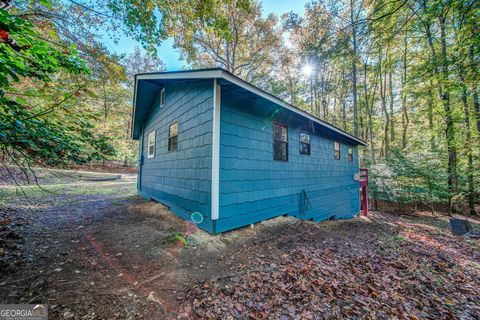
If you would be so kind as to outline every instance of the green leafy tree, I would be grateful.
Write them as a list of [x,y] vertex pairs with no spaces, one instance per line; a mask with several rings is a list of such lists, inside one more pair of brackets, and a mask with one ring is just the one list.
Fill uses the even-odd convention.
[[271,14],[266,18],[262,17],[261,5],[257,2],[243,1],[218,1],[213,8],[208,7],[204,9],[216,18],[207,19],[202,15],[192,18],[188,8],[181,9],[175,23],[168,26],[168,32],[173,37],[175,46],[180,49],[189,64],[197,68],[219,66],[247,80],[264,87],[269,77],[271,69],[275,63],[275,53],[282,44],[283,29],[275,15]]
[[[96,157],[100,154],[112,154],[114,151],[104,137],[98,137],[85,120],[85,116],[74,111],[74,104],[78,96],[85,93],[85,85],[73,80],[88,74],[88,69],[76,50],[74,46],[60,46],[55,43],[56,33],[48,26],[39,26],[30,21],[23,19],[13,6],[10,10],[0,9],[0,31],[2,35],[0,46],[0,60],[4,63],[0,64],[0,147],[3,155],[1,163],[9,173],[12,164],[24,173],[26,180],[34,172],[33,165],[56,165],[70,161],[82,162]],[[61,81],[65,82],[65,87],[60,90],[55,90],[51,87]],[[49,1],[42,1],[42,6],[46,8],[50,6]],[[45,36],[45,30],[50,30],[49,35]],[[12,173],[11,178],[17,183]]]

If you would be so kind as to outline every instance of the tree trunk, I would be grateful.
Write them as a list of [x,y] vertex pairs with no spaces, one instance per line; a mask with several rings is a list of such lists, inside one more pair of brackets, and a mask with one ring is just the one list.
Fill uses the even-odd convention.
[[[478,133],[477,137],[480,137],[480,103],[477,83],[472,84],[472,94],[474,109],[475,118],[476,122],[476,125]],[[477,142],[478,150],[480,156],[480,143]]]
[[357,91],[357,68],[356,64],[357,56],[357,36],[356,32],[357,30],[355,21],[354,16],[354,0],[350,0],[350,14],[352,29],[352,47],[353,45],[352,52],[352,90],[353,100],[354,132],[354,136],[358,136],[359,132],[358,125],[358,114]]
[[106,135],[107,125],[107,120],[109,111],[108,108],[107,97],[105,81],[103,83],[103,113],[104,111],[103,118],[103,135]]
[[[358,107],[359,119],[359,134],[362,140],[366,141],[366,133],[364,121],[364,116],[363,110],[361,102]],[[360,73],[359,76],[360,78]],[[360,98],[360,93],[359,96]]]
[[392,70],[392,66],[390,66],[389,77],[389,81],[390,107],[390,141],[392,145],[394,145],[395,139],[395,133],[394,126],[395,128],[394,109],[394,96],[393,89]]
[[[373,139],[373,131],[372,118],[372,114],[373,110],[369,107],[369,99],[367,87],[367,65],[365,62],[364,67],[364,87],[365,103],[368,120],[367,127],[368,125],[369,148],[370,146],[370,159],[373,166],[375,163],[375,155]],[[373,107],[373,101],[372,103],[372,109]]]
[[336,125],[336,120],[337,112],[336,108],[337,102],[337,98],[336,91],[334,95],[333,99],[334,97],[333,104],[333,124]]
[[430,81],[430,85],[428,89],[428,125],[430,137],[430,141],[431,151],[433,151],[436,149],[435,142],[435,138],[433,132],[433,108],[434,102],[433,100],[434,98],[432,90],[433,84],[431,80]]
[[441,43],[441,64],[442,70],[441,75],[443,91],[441,98],[445,113],[446,127],[445,132],[447,141],[448,163],[448,187],[450,196],[449,202],[450,212],[452,209],[452,195],[457,191],[457,153],[454,138],[455,140],[455,134],[451,108],[448,84],[449,70],[448,71],[449,65],[447,54],[447,49],[445,27],[445,16],[440,16],[439,19]]
[[325,79],[324,75],[322,75],[321,82],[321,101],[323,120],[328,121],[327,118],[328,114],[327,107],[327,100],[325,84]]
[[[384,131],[384,137],[382,145],[383,145],[384,149],[383,155],[388,158],[389,148],[389,126],[390,120],[386,102],[386,78],[387,76],[386,67],[384,71],[381,68],[382,62],[382,58],[381,53],[379,57],[380,69],[380,96],[381,100],[382,112],[385,118]],[[382,72],[385,72],[384,76]]]
[[470,117],[468,105],[468,95],[466,86],[462,75],[462,98],[464,109],[464,117],[466,136],[466,144],[468,163],[467,173],[468,189],[468,195],[469,213],[476,216],[475,205],[475,201],[474,178],[473,176],[474,172],[473,160],[472,147],[472,141],[470,123]]
[[[478,82],[474,80],[472,84],[472,94],[476,124],[477,130],[479,134],[480,132],[480,103],[478,89]],[[471,46],[469,52],[470,50],[470,62],[472,66],[473,66],[477,65],[475,63],[474,48],[475,47]],[[478,70],[473,70],[473,72],[478,72]]]
[[407,131],[409,123],[409,120],[407,104],[407,95],[406,91],[407,77],[407,38],[406,35],[404,41],[403,64],[403,69],[402,92],[402,145],[402,149],[405,149],[407,145]]
[[472,86],[472,92],[473,102],[474,106],[476,123],[477,130],[480,134],[480,103],[478,91],[478,87],[477,83],[474,83]]

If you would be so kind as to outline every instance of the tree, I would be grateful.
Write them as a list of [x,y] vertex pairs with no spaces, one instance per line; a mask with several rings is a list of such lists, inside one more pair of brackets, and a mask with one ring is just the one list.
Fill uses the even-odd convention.
[[[49,85],[56,80],[56,74],[60,74],[65,78],[81,74],[86,74],[88,70],[78,55],[74,47],[62,48],[41,36],[42,29],[16,15],[14,8],[10,8],[13,14],[4,9],[0,9],[0,28],[3,40],[0,44],[0,58],[3,62],[0,66],[0,147],[3,154],[1,164],[10,173],[7,165],[13,163],[24,173],[27,180],[34,164],[42,163],[53,164],[76,158],[82,158],[82,148],[87,146],[101,153],[106,146],[105,141],[96,139],[88,127],[83,126],[82,119],[74,116],[67,124],[60,121],[62,119],[53,119],[48,116],[57,112],[64,114],[71,112],[66,104],[84,91],[84,85],[80,83],[74,86],[71,91],[63,90],[43,103],[37,104],[45,91],[49,91]],[[49,1],[43,1],[44,6],[50,6]],[[14,175],[9,175],[16,182]]]
[[125,70],[126,76],[128,80],[128,84],[133,88],[133,80],[135,75],[139,73],[153,72],[160,71],[165,71],[165,65],[163,61],[156,56],[148,53],[149,52],[143,53],[139,47],[135,47],[133,52],[123,59],[121,63],[125,66]]
[[216,17],[215,20],[206,20],[201,17],[192,18],[189,12],[180,11],[178,22],[169,28],[169,33],[174,39],[174,45],[180,49],[187,62],[196,68],[200,68],[216,66],[224,68],[230,72],[246,80],[260,85],[264,84],[269,77],[270,69],[274,64],[275,53],[281,45],[283,30],[278,24],[278,18],[271,13],[267,18],[262,18],[260,3],[244,1],[225,1],[217,4],[213,10]]
[[[410,0],[400,1],[375,0],[313,1],[306,5],[304,14],[263,15],[260,2],[245,0],[185,1],[181,7],[176,1],[91,0],[55,1],[50,9],[45,2],[22,1],[9,12],[30,26],[33,33],[15,34],[15,27],[1,20],[0,49],[8,51],[5,65],[0,66],[3,94],[4,122],[10,126],[3,132],[23,132],[15,121],[22,117],[27,132],[48,128],[42,133],[62,145],[58,158],[48,158],[57,163],[67,160],[112,159],[112,145],[121,159],[135,159],[135,145],[127,140],[133,74],[146,71],[165,70],[156,53],[158,43],[173,36],[175,45],[191,68],[220,66],[369,142],[369,147],[361,152],[363,165],[389,169],[396,195],[388,198],[405,203],[427,201],[448,203],[451,210],[462,211],[468,199],[469,212],[474,213],[479,191],[480,131],[479,73],[480,61],[479,5],[473,1]],[[124,32],[138,40],[144,46],[127,57],[110,53],[101,43],[102,34],[95,27],[111,32],[113,39]],[[388,183],[378,183],[375,195],[391,194]],[[299,71],[307,63],[315,67],[313,74],[308,79]],[[43,46],[31,56],[39,61],[21,60],[39,42]],[[20,146],[28,140],[44,143],[47,139],[25,135],[25,139],[15,140]],[[25,145],[21,148],[33,154],[44,146],[31,148]],[[27,122],[33,114],[42,124]],[[24,42],[24,35],[33,38]],[[426,171],[434,165],[431,174]]]
[[[445,182],[448,192],[440,193],[438,200],[448,202],[451,210],[462,210],[461,204],[466,197],[470,204],[477,201],[478,187],[478,155],[470,150],[480,136],[478,130],[473,130],[478,124],[479,99],[478,94],[480,38],[474,31],[478,29],[478,16],[480,9],[479,3],[460,1],[394,1],[378,0],[361,2],[350,1],[312,2],[306,5],[304,17],[295,19],[291,36],[292,50],[307,61],[314,60],[316,67],[313,84],[314,99],[317,115],[335,123],[340,118],[344,129],[369,141],[369,150],[362,162],[382,165],[400,151],[403,160],[418,154],[428,153],[445,161],[439,169],[445,170]],[[299,106],[308,110],[305,93]],[[352,93],[345,97],[344,92]]]
[[358,22],[359,10],[355,10],[355,0],[350,0],[350,13],[351,35],[352,47],[351,51],[352,61],[352,86],[353,106],[354,128],[354,135],[357,136],[359,135],[358,122],[358,105],[357,98],[358,100],[357,77],[357,54],[358,49],[357,36],[357,26]]

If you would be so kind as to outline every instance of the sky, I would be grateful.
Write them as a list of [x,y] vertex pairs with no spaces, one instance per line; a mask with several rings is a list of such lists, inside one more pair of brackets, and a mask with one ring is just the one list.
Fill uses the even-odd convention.
[[[305,0],[264,0],[261,1],[263,9],[263,15],[266,16],[270,13],[274,13],[278,15],[292,11],[298,14],[303,14],[305,4],[309,1]],[[180,60],[179,52],[173,48],[173,39],[168,39],[163,42],[159,48],[159,58],[165,63],[167,71],[172,71],[181,69],[185,62]],[[132,53],[136,45],[141,47],[139,43],[132,39],[126,36],[122,36],[120,40],[116,43],[105,34],[103,38],[103,42],[110,51],[120,54],[121,53]]]

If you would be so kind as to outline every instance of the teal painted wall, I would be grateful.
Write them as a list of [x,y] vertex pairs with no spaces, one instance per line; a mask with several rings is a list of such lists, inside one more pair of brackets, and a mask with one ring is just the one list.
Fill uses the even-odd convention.
[[[340,137],[328,136],[319,133],[311,134],[311,155],[301,155],[299,149],[299,127],[305,123],[284,111],[276,111],[275,116],[253,112],[254,108],[247,108],[244,101],[236,100],[222,94],[221,118],[220,177],[220,218],[216,221],[215,232],[222,232],[284,214],[295,216],[301,219],[320,221],[333,217],[337,219],[350,218],[359,212],[359,182],[353,180],[354,173],[358,173],[358,151],[355,145],[353,162],[349,162],[347,152],[348,145],[340,140],[341,146],[341,160],[335,160],[333,142]],[[273,161],[273,122],[272,118],[283,119],[281,122],[288,125],[288,161]],[[311,207],[306,210],[300,210],[302,198],[301,194],[304,189]]]
[[[200,212],[204,217],[204,222],[199,226],[212,233],[211,210],[211,155],[213,104],[213,80],[196,80],[168,86],[165,87],[165,105],[160,109],[159,98],[160,89],[158,90],[157,97],[145,121],[140,141],[143,157],[143,164],[139,169],[139,178],[138,191],[142,196],[156,200],[169,206],[173,212],[185,219],[189,219],[192,212]],[[178,146],[178,151],[168,151],[168,136],[169,126],[175,122],[179,123]],[[156,135],[155,158],[147,158],[148,134],[156,129]]]
[[[209,232],[219,233],[277,216],[288,214],[302,219],[319,221],[331,218],[350,218],[359,212],[359,183],[353,180],[353,175],[358,172],[358,153],[355,145],[353,162],[348,161],[347,150],[348,144],[336,135],[328,135],[318,131],[311,134],[311,155],[300,155],[299,137],[300,127],[306,124],[305,119],[271,105],[261,105],[262,99],[245,99],[222,87],[220,149],[220,220],[211,221],[211,188],[213,93],[213,80],[194,80],[166,86],[166,104],[160,109],[159,100],[160,87],[144,124],[140,141],[140,149],[143,156],[143,164],[139,168],[138,191],[140,195],[166,204],[176,214],[188,221],[192,212],[200,212],[205,218],[199,226]],[[285,162],[273,160],[273,118],[288,126],[289,160]],[[169,152],[167,146],[169,125],[179,122],[178,150]],[[148,134],[156,129],[155,158],[147,158]],[[334,160],[333,144],[336,138],[341,144],[341,160]],[[305,210],[301,210],[302,194],[304,189],[310,206]]]

